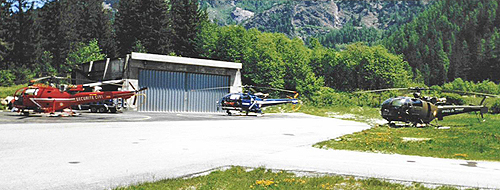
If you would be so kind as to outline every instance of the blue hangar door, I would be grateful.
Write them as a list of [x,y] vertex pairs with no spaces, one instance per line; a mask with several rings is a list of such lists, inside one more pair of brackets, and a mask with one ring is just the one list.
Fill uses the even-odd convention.
[[217,112],[217,107],[216,102],[222,97],[229,92],[229,88],[209,89],[206,88],[223,87],[229,87],[229,76],[214,75],[191,73],[165,71],[151,70],[139,70],[139,88],[148,87],[148,90],[142,92],[147,95],[144,97],[139,95],[137,104],[139,111],[150,112]]

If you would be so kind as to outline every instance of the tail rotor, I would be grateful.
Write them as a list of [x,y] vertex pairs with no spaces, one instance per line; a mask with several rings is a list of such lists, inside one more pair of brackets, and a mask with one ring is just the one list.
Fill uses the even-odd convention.
[[146,95],[144,94],[139,94],[139,92],[149,89],[146,87],[144,87],[138,90],[135,87],[130,81],[129,84],[131,86],[135,93],[133,96],[134,96],[133,103],[134,107],[136,105],[137,101],[137,96],[140,95],[144,96],[146,99]]

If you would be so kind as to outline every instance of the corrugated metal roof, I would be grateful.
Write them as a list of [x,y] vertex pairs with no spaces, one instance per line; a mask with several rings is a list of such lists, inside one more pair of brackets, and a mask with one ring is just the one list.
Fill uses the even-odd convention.
[[131,59],[149,61],[172,63],[191,65],[205,66],[210,67],[226,68],[235,69],[239,69],[243,68],[241,63],[230,62],[220,61],[201,59],[191,58],[179,57],[163,55],[155,54],[142,53],[132,52],[131,55]]

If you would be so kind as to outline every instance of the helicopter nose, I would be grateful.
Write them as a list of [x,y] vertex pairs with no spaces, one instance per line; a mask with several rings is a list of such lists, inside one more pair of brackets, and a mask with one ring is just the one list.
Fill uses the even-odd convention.
[[382,109],[382,115],[390,115],[390,110],[388,109]]

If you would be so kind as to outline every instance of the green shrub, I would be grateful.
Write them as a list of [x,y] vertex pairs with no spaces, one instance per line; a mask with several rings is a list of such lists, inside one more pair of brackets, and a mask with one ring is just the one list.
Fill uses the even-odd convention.
[[498,94],[500,93],[500,85],[488,80],[485,80],[481,82],[475,83],[471,81],[464,81],[460,78],[456,78],[453,82],[443,84],[442,86],[442,90],[458,91],[475,92],[481,93]]
[[0,86],[10,86],[14,84],[15,76],[10,70],[0,70]]
[[340,92],[328,87],[322,87],[320,91],[310,98],[312,104],[316,106],[322,107],[327,106],[344,106],[342,107],[358,106],[365,107],[363,106],[375,107],[379,107],[381,103],[385,100],[389,98],[398,96],[398,92],[391,91],[379,93],[360,93]]
[[496,114],[500,113],[500,99],[497,99],[492,105],[490,108],[490,112]]
[[311,99],[314,105],[319,106],[333,106],[331,105],[340,106],[350,106],[355,105],[355,102],[351,99],[350,94],[341,92],[337,92],[331,88],[325,87],[321,87],[320,91],[314,96]]
[[465,100],[461,95],[452,93],[443,93],[442,95],[441,93],[441,98],[446,98],[446,102],[450,104],[457,105],[461,105],[465,104],[466,101]]

